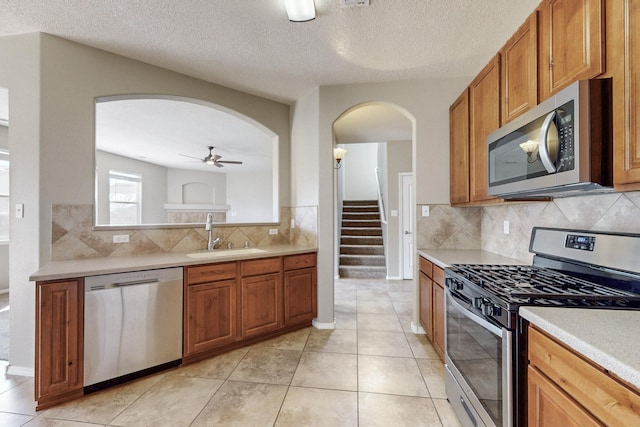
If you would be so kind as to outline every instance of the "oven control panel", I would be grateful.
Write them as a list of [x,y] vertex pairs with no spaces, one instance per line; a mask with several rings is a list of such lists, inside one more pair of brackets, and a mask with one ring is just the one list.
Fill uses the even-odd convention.
[[566,248],[579,249],[577,250],[593,251],[594,249],[596,238],[595,236],[578,235],[572,234],[568,234],[566,238],[565,245]]

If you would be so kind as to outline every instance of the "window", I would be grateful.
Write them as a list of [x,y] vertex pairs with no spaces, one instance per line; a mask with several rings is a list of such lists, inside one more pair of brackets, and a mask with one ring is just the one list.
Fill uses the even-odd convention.
[[9,242],[9,152],[0,148],[0,242]]
[[127,225],[135,225],[141,223],[141,183],[142,179],[141,175],[119,172],[111,170],[109,176],[110,224]]

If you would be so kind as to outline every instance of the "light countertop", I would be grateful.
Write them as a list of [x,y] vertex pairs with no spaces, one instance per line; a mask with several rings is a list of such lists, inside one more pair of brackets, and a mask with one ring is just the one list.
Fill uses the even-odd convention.
[[521,307],[519,311],[520,315],[539,328],[553,336],[558,340],[612,373],[622,379],[640,389],[640,323],[640,311],[595,309],[585,308],[533,307]]
[[418,249],[417,253],[443,269],[453,264],[507,264],[511,265],[518,264],[527,264],[526,262],[480,250],[435,249]]
[[258,247],[265,252],[247,254],[239,251],[219,249],[215,251],[223,256],[212,258],[192,258],[184,254],[172,254],[172,253],[138,256],[124,257],[95,258],[63,261],[53,261],[44,265],[29,277],[29,281],[55,280],[140,270],[144,270],[173,267],[250,259],[297,254],[301,253],[316,252],[318,248],[312,247],[289,245]]

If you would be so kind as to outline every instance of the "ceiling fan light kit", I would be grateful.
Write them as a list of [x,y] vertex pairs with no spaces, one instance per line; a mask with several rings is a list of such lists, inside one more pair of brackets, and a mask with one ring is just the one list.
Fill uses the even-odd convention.
[[285,7],[290,21],[295,22],[306,22],[315,19],[315,8],[313,0],[284,0]]
[[182,156],[197,159],[204,163],[218,167],[224,167],[223,163],[224,164],[243,164],[243,161],[229,161],[219,160],[223,157],[221,155],[211,153],[215,146],[208,146],[209,153],[206,157],[202,158],[195,157],[183,154],[180,155]]

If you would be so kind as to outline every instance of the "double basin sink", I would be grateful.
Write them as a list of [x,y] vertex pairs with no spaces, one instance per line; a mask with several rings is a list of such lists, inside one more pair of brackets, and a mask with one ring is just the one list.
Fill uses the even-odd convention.
[[257,248],[239,248],[237,249],[217,249],[209,251],[206,250],[193,253],[188,253],[186,257],[197,259],[213,259],[229,257],[241,255],[258,254],[267,252],[265,250]]

